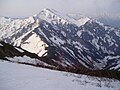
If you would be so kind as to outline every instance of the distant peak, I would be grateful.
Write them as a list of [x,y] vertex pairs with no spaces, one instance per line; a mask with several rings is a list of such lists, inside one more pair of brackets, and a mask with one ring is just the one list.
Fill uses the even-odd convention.
[[71,13],[67,14],[67,16],[76,20],[83,19],[91,19],[87,16],[79,13]]
[[51,14],[55,14],[53,10],[54,9],[45,8],[36,15],[33,16],[35,16],[44,15],[42,16],[46,15],[44,16]]

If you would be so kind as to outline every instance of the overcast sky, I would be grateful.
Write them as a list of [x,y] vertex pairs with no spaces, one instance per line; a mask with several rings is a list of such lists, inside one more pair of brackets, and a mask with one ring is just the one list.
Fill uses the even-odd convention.
[[120,17],[120,0],[0,0],[0,16],[17,17],[25,17],[33,15],[40,12],[42,9],[47,8],[52,8],[60,12],[67,13],[74,13],[89,14],[87,15],[94,14],[99,14],[106,13],[110,15],[119,15]]

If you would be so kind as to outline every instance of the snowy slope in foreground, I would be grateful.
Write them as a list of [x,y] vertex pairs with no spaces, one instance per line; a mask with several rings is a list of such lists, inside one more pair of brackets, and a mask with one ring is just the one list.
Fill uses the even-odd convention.
[[116,80],[112,80],[103,78],[102,81],[100,78],[90,77],[84,75],[80,75],[63,72],[50,70],[41,68],[39,68],[31,66],[22,65],[14,63],[12,63],[4,61],[5,62],[0,61],[0,90],[120,90],[120,86],[119,88],[120,82]]

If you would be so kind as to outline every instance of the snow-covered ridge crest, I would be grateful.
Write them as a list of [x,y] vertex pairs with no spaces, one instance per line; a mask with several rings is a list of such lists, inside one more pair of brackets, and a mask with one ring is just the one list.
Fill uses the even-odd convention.
[[88,17],[80,17],[79,19],[75,19],[74,16],[68,14],[64,14],[57,11],[53,9],[46,8],[41,11],[40,12],[40,13],[34,15],[24,19],[20,19],[16,18],[17,19],[6,17],[8,18],[4,17],[0,17],[0,28],[6,29],[7,27],[11,28],[15,27],[13,28],[18,29],[22,27],[24,23],[24,25],[26,25],[37,22],[38,23],[40,22],[38,21],[44,20],[50,23],[59,24],[64,24],[62,25],[67,24],[68,24],[68,23],[77,25],[78,27],[85,24],[86,22],[90,20],[90,18]]
[[[33,34],[33,30],[40,25],[39,24],[39,23],[34,16],[30,16],[30,17],[23,19],[16,19],[1,17],[0,20],[0,40],[1,40],[14,45],[15,46],[19,46],[30,52],[35,53],[36,53],[41,56],[41,53],[42,53],[46,52],[44,51],[44,47],[42,45],[45,43],[41,43],[42,41],[41,40],[36,34]],[[33,38],[31,40],[31,37],[35,37]],[[28,35],[31,33],[31,36]],[[40,50],[41,50],[43,51],[40,52]],[[40,42],[40,44],[38,44],[39,42]],[[36,43],[33,42],[35,41]],[[39,47],[37,46],[40,45]],[[29,46],[28,44],[29,42]],[[36,51],[37,49],[37,53]],[[32,49],[29,49],[30,48]]]
[[68,17],[76,21],[73,22],[78,26],[84,25],[84,24],[90,20],[92,19],[90,17],[77,13],[79,14],[72,13],[70,14],[66,14]]
[[50,9],[46,8],[42,10],[39,14],[35,15],[34,16],[40,19],[42,19],[49,22],[49,23],[53,22],[51,23],[58,24],[64,24],[62,25],[70,23],[68,24],[74,24],[78,26],[78,27],[85,24],[86,22],[90,20],[90,18],[88,17],[82,17],[77,20],[76,19],[72,17],[67,14],[64,14],[57,11],[53,9]]
[[83,25],[91,19],[87,17],[83,17],[85,18],[81,18],[74,22],[77,26],[79,26]]
[[[10,38],[10,41],[14,41],[15,40],[26,33],[27,32],[31,30],[32,30],[38,26],[38,24],[33,16],[30,16],[30,17],[23,19],[16,19],[1,17],[0,20],[0,31],[2,32],[0,36],[0,39],[7,39],[9,41]],[[13,42],[8,42],[11,43]]]

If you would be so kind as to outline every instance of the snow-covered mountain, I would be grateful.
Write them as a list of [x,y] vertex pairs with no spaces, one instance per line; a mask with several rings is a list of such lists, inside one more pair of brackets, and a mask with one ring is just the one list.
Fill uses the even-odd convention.
[[120,16],[118,15],[114,15],[114,12],[113,15],[107,13],[103,13],[97,14],[99,13],[94,13],[90,15],[83,15],[80,13],[71,13],[67,14],[68,16],[73,18],[77,20],[81,19],[82,17],[84,22],[84,18],[87,16],[91,17],[105,24],[105,25],[109,25],[116,28],[116,27],[119,28],[120,28]]
[[82,67],[92,69],[92,70],[99,69],[97,70],[104,69],[110,69],[120,70],[120,42],[119,44],[120,38],[120,30],[115,28],[113,28],[110,26],[106,26],[103,24],[97,21],[87,17],[82,17],[78,19],[76,19],[69,15],[63,15],[60,13],[52,9],[45,9],[40,12],[40,13],[25,19],[20,19],[0,18],[0,40],[5,41],[15,46],[19,46],[24,49],[30,52],[35,53],[41,57],[44,57],[47,61],[47,63],[53,62],[58,64],[59,65],[67,67],[71,67],[78,68]]

